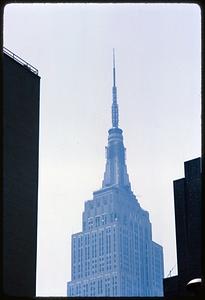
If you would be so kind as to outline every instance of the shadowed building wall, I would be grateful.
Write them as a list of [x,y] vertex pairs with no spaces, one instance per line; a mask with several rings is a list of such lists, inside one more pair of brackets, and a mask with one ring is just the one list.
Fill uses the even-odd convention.
[[3,291],[5,295],[25,296],[34,297],[36,288],[36,262],[37,240],[37,210],[38,188],[38,157],[39,135],[39,104],[40,78],[37,74],[37,71],[22,60],[7,50],[3,55]]
[[201,278],[202,272],[201,265],[202,267],[201,238],[201,158],[197,158],[192,160],[185,162],[185,178],[174,181],[174,193],[175,213],[176,231],[177,251],[178,271],[178,275],[170,278],[164,279],[164,292],[165,296],[182,296],[188,295],[186,288],[186,284],[191,280],[195,278]]

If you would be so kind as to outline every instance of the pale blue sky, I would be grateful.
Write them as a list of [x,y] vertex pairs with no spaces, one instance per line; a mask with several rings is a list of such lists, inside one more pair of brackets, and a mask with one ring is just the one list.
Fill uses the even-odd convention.
[[127,166],[132,188],[143,208],[149,211],[154,241],[160,243],[164,249],[165,277],[176,262],[173,186],[173,180],[184,176],[183,163],[200,155],[200,130],[201,126],[200,113],[201,92],[200,87],[200,46],[200,25],[201,19],[199,6],[191,4],[11,4],[6,6],[4,17],[4,46],[8,48],[38,69],[41,80],[39,176],[38,252],[37,275],[37,296],[66,296],[66,283],[70,278],[70,234],[81,231],[81,218],[84,202],[92,197],[92,192],[101,187],[105,165],[105,147],[107,143],[107,131],[111,126],[112,48],[116,48],[116,76],[120,117],[120,125],[124,133],[124,143],[127,150]]

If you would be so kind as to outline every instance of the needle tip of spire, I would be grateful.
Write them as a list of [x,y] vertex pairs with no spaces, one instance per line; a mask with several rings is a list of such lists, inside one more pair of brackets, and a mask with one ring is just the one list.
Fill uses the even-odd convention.
[[115,48],[113,48],[113,66],[115,69]]

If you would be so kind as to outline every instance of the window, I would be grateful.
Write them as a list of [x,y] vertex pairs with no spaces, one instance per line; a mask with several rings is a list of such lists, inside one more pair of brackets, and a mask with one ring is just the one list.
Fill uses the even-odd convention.
[[105,206],[107,204],[107,200],[105,195],[103,198],[103,202]]
[[111,253],[111,228],[110,227],[106,229],[106,251],[107,255],[109,253]]
[[97,233],[95,232],[96,233],[92,233],[91,239],[91,243],[92,257],[93,258],[97,256]]
[[102,278],[100,281],[101,295],[103,292],[103,287]]
[[110,278],[106,278],[105,281],[105,296],[110,296]]
[[105,232],[101,231],[99,233],[99,256],[105,255],[104,254],[104,233]]
[[106,219],[106,215],[104,213],[101,218],[102,225],[105,225],[107,220]]
[[89,261],[90,257],[90,249],[88,245],[87,252],[87,258]]
[[100,280],[98,278],[98,296],[100,293]]
[[113,248],[114,252],[116,252],[116,231],[114,227],[113,230],[113,246],[114,250]]
[[89,275],[87,273],[87,260],[85,263],[85,276]]
[[102,254],[102,248],[101,250],[102,246],[102,234],[103,233],[99,232],[99,256],[103,255]]
[[94,257],[97,257],[97,235],[95,232],[94,236],[95,234],[94,245]]
[[88,227],[89,231],[91,229],[93,229],[93,218],[91,217],[89,218],[88,219]]
[[91,296],[95,296],[95,281],[92,281],[91,284]]
[[102,231],[102,255],[104,255],[104,231]]
[[95,225],[96,227],[100,226],[100,216],[96,216],[95,219]]
[[117,295],[117,276],[115,276],[115,295]]
[[79,235],[78,240],[78,247],[82,246],[81,245],[81,240]]

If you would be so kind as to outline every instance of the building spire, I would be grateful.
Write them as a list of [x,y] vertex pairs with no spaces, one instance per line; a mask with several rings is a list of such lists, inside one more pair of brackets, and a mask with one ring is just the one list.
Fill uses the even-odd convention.
[[118,108],[117,99],[117,89],[115,83],[116,83],[115,80],[116,79],[115,76],[115,51],[113,48],[113,79],[112,96],[112,127],[117,128],[118,128],[119,118]]
[[113,48],[113,75],[112,98],[112,128],[109,129],[108,134],[109,132],[108,139],[108,145],[106,148],[106,164],[102,186],[104,188],[111,186],[116,186],[130,190],[131,188],[128,175],[127,170],[125,155],[126,150],[123,143],[123,139],[122,130],[118,126],[119,117],[118,115],[117,92],[116,84],[115,61],[115,53]]
[[113,47],[113,85],[115,88],[115,50]]

